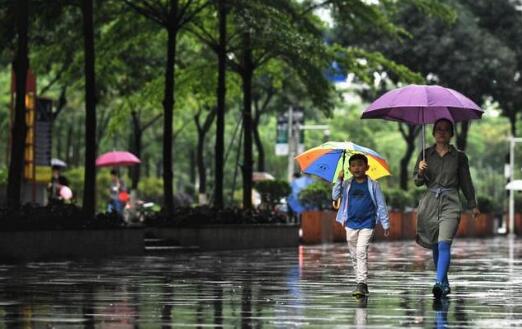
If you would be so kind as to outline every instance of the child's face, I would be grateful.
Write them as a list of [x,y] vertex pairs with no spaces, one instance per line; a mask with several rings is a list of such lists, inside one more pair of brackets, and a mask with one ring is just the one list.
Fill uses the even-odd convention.
[[369,167],[363,160],[355,159],[357,160],[352,160],[349,165],[349,170],[352,175],[356,178],[363,178],[366,176],[366,172],[369,168]]

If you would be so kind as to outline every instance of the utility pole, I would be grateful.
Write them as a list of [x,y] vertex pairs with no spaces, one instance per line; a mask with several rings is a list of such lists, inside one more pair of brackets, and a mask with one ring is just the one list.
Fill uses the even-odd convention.
[[[509,189],[509,235],[514,237],[515,233],[515,214],[514,193],[515,189]],[[510,163],[509,168],[509,182],[514,182],[515,148],[515,143],[522,142],[522,138],[516,138],[512,136],[508,139],[510,143],[510,154],[509,159]]]
[[285,119],[281,119],[281,126],[286,122],[288,124],[287,129],[288,138],[286,142],[287,148],[285,149],[276,150],[276,155],[287,155],[288,157],[287,177],[289,182],[292,181],[293,175],[295,171],[295,158],[301,150],[299,150],[301,134],[301,131],[308,130],[323,130],[325,136],[330,136],[329,125],[304,125],[303,114],[302,109],[296,108],[290,105]]

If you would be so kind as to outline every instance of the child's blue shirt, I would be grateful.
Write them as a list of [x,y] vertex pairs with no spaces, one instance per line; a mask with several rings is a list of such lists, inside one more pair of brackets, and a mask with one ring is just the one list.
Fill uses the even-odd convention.
[[[374,207],[371,214],[375,219],[374,225],[379,222],[384,229],[390,228],[387,206],[382,192],[379,183],[367,177],[367,182],[368,191]],[[353,178],[343,181],[337,180],[332,189],[332,199],[335,200],[342,196],[342,200],[336,217],[336,220],[344,226],[346,226],[348,218],[348,208],[353,205],[350,202],[350,192],[352,184],[355,180]]]
[[366,180],[360,183],[353,179],[351,186],[348,199],[349,201],[347,218],[346,222],[346,226],[352,229],[359,229],[366,228],[373,229],[376,221],[375,218],[376,210],[368,189],[368,184]]

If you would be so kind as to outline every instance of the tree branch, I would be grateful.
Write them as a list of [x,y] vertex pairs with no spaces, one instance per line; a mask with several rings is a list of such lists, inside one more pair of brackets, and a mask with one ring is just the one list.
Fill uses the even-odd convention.
[[143,6],[144,7],[141,7],[135,4],[133,0],[123,0],[127,5],[138,13],[153,21],[162,26],[167,26],[167,21],[166,17],[163,16],[161,12],[160,12],[149,3],[145,1],[142,2]]
[[162,113],[157,114],[157,115],[142,126],[143,127],[142,130],[143,131],[151,126],[158,120],[163,116],[163,113]]

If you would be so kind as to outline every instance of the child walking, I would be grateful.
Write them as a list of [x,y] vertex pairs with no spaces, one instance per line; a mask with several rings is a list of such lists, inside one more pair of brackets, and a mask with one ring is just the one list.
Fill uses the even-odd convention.
[[336,220],[345,227],[348,246],[352,261],[356,278],[356,287],[352,294],[357,297],[365,296],[369,294],[367,282],[368,273],[367,260],[369,243],[373,235],[374,228],[376,223],[380,223],[384,230],[384,236],[388,237],[390,227],[386,203],[382,192],[379,183],[368,177],[366,173],[369,169],[368,160],[366,156],[362,154],[353,154],[349,159],[349,170],[353,177],[344,182],[344,173],[342,169],[339,174],[338,179],[334,185],[332,191],[332,199],[337,200],[342,196],[340,206],[337,215]]

